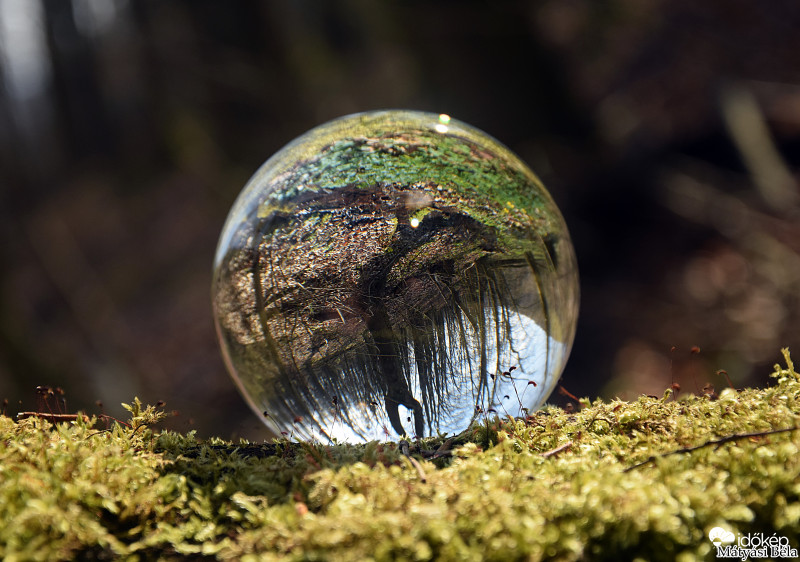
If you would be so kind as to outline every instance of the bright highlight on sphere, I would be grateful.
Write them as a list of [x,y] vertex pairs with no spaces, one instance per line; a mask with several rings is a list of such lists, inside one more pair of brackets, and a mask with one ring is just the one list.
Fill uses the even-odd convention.
[[352,115],[326,123],[297,138],[267,161],[248,182],[228,215],[215,256],[212,298],[218,335],[228,370],[250,406],[275,434],[308,440],[357,442],[458,433],[483,416],[523,416],[543,404],[557,383],[572,345],[578,313],[578,279],[575,255],[563,218],[540,180],[508,149],[484,133],[448,116],[407,111],[383,111]]

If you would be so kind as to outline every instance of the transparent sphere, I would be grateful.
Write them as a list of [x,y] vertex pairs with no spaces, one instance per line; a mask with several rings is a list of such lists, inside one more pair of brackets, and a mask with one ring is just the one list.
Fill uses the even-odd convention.
[[484,133],[447,116],[407,111],[380,111],[347,116],[315,128],[283,148],[260,168],[238,197],[226,221],[215,257],[212,296],[217,330],[228,369],[248,403],[273,432],[297,439],[355,442],[458,433],[483,416],[522,416],[543,404],[556,384],[572,346],[578,311],[578,277],[574,252],[563,218],[540,180],[508,149]]

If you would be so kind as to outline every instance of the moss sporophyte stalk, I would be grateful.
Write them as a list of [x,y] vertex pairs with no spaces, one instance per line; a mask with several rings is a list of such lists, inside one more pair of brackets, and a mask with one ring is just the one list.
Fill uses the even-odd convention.
[[548,406],[521,419],[484,414],[459,437],[430,437],[410,442],[373,441],[362,445],[277,441],[271,444],[198,439],[193,435],[153,429],[162,414],[133,400],[127,424],[110,424],[78,416],[70,423],[52,424],[36,415],[18,422],[0,414],[0,558],[5,562],[36,560],[174,560],[202,558],[233,561],[302,560],[711,560],[735,547],[778,546],[771,559],[787,559],[800,545],[800,378],[785,350],[785,366],[776,366],[771,385],[762,389],[723,389],[717,396],[643,397],[631,402],[582,399],[576,412]]
[[506,148],[483,133],[448,117],[408,111],[388,111],[353,115],[321,126],[298,138],[265,163],[245,187],[229,214],[216,254],[213,299],[217,327],[228,368],[251,407],[276,434],[286,433],[301,439],[363,441],[461,432],[483,411],[502,411],[518,417],[542,405],[553,388],[570,352],[577,316],[578,289],[576,260],[563,218],[538,178]]

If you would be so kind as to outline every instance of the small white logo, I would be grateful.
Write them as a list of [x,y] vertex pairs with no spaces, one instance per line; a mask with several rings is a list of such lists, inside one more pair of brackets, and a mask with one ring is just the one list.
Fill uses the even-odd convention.
[[798,549],[792,546],[788,537],[776,534],[767,534],[756,532],[742,534],[740,533],[735,534],[722,527],[713,527],[708,534],[709,540],[714,544],[717,558],[737,559],[742,561],[766,559],[791,558],[798,558]]
[[735,541],[735,536],[732,532],[728,531],[721,527],[713,527],[709,532],[709,538],[715,546],[719,546],[723,544],[727,544],[731,543]]

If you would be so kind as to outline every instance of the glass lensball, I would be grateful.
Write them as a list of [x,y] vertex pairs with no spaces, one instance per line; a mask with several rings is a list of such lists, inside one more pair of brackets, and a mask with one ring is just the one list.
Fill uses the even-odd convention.
[[578,313],[578,279],[575,255],[564,220],[542,183],[515,154],[481,131],[443,115],[406,111],[380,111],[342,117],[313,129],[283,148],[261,167],[241,192],[224,225],[215,258],[212,296],[217,330],[227,367],[247,402],[274,433],[309,440],[356,442],[459,433],[482,416],[523,416],[544,403],[555,386],[571,349]]

